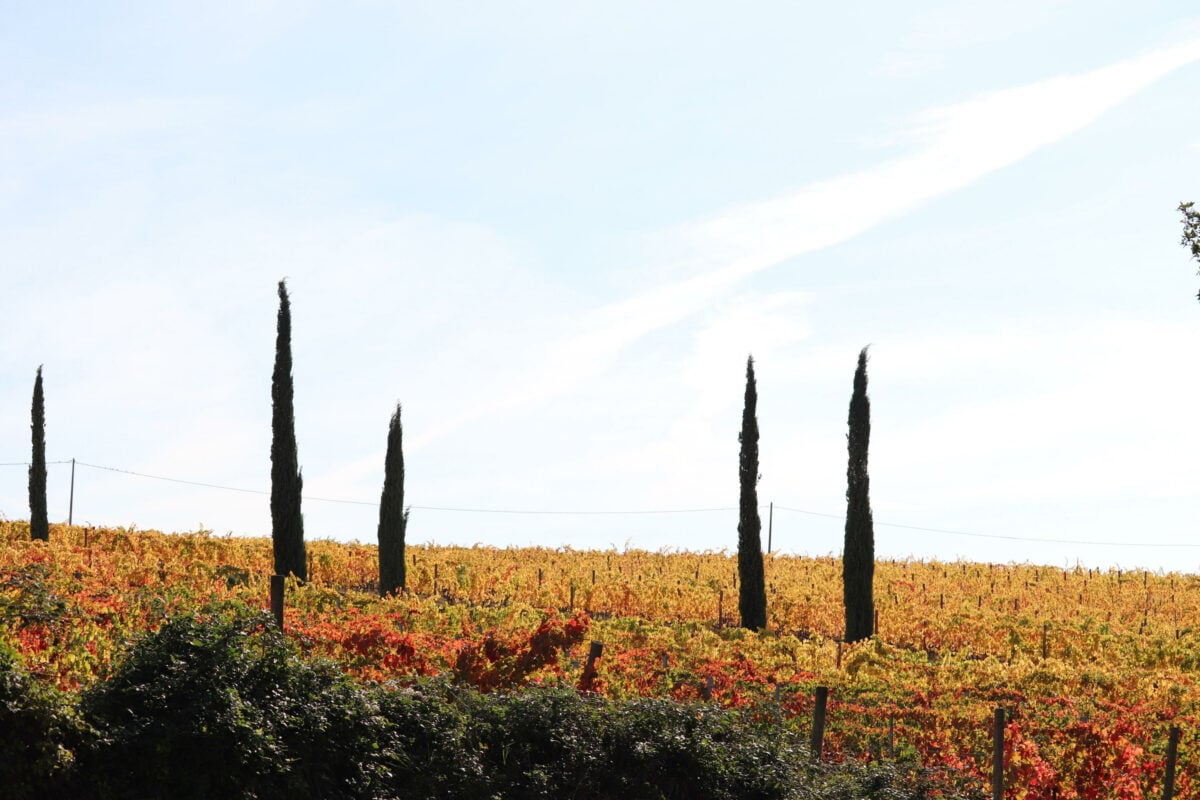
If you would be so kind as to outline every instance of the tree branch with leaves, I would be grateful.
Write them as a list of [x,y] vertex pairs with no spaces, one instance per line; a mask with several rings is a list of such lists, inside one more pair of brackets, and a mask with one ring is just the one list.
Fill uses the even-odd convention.
[[[1200,264],[1200,212],[1195,209],[1193,202],[1182,202],[1178,208],[1182,215],[1183,232],[1180,244],[1189,250],[1193,258]],[[1200,291],[1196,298],[1200,301]]]

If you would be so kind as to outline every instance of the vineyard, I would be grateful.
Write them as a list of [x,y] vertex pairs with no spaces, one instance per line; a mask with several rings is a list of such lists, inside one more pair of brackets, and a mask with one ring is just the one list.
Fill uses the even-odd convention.
[[[408,593],[382,600],[377,594],[377,550],[372,546],[315,541],[308,543],[309,581],[287,586],[285,631],[309,655],[330,658],[356,679],[402,684],[436,674],[485,691],[540,685],[570,686],[612,698],[659,697],[746,709],[804,732],[811,725],[814,688],[830,687],[825,754],[831,760],[898,760],[952,770],[977,792],[989,785],[993,709],[1006,709],[1005,766],[1009,798],[1147,798],[1160,797],[1168,728],[1182,728],[1176,797],[1195,797],[1200,736],[1200,576],[966,563],[879,562],[875,573],[877,635],[863,644],[843,645],[841,566],[838,559],[767,555],[768,630],[758,634],[738,627],[736,557],[723,553],[467,548],[408,545]],[[137,636],[178,615],[225,603],[267,608],[272,560],[270,540],[54,525],[49,543],[30,541],[27,522],[0,522],[0,639],[17,650],[30,673],[70,693],[107,679]],[[604,643],[594,669],[583,673],[591,642]]]

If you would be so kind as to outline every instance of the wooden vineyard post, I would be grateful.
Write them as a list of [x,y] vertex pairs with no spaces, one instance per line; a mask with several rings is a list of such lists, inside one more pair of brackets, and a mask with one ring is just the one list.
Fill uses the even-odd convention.
[[994,711],[993,730],[993,759],[992,782],[992,800],[1003,800],[1004,789],[1003,772],[1004,739],[1005,721],[1005,713],[1003,709],[998,707]]
[[271,611],[278,629],[282,631],[284,627],[284,598],[285,578],[281,575],[272,575],[270,578],[270,599]]
[[888,736],[889,758],[891,761],[895,761],[895,747],[894,724],[894,715],[889,714],[888,723]]
[[702,696],[705,701],[711,701],[713,694],[713,685],[714,681],[712,675],[705,676],[705,681],[702,690]]
[[596,676],[596,662],[601,657],[603,650],[603,643],[599,641],[593,640],[590,645],[589,652],[579,684],[580,691],[588,691],[592,690]]
[[820,760],[822,755],[827,702],[828,696],[828,688],[824,686],[818,686],[815,691],[815,699],[812,728],[810,739],[810,749],[814,760]]
[[1163,800],[1173,800],[1174,794],[1174,784],[1178,745],[1181,730],[1173,724],[1170,728],[1165,769],[1163,795]]
[[718,617],[717,624],[718,628],[722,627],[723,623],[723,590],[719,590],[718,605]]

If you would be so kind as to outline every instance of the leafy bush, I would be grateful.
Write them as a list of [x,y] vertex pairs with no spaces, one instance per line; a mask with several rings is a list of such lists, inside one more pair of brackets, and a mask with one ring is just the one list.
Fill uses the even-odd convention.
[[[71,777],[69,796],[94,800],[113,798],[268,798],[527,800],[539,799],[758,800],[920,800],[929,796],[960,797],[953,792],[933,793],[924,779],[894,765],[817,765],[795,732],[716,706],[657,700],[611,701],[564,686],[533,686],[516,691],[483,693],[437,678],[398,688],[353,682],[329,662],[306,661],[263,613],[227,607],[201,618],[175,617],[136,644],[110,680],[87,691],[80,700],[81,723],[77,723],[11,668],[1,673],[26,709],[28,726],[4,737],[29,749],[30,778],[12,778],[6,786],[62,788],[61,775]],[[71,762],[62,742],[77,742],[75,770],[62,769]]]
[[610,762],[617,795],[653,798],[782,798],[790,796],[789,788],[796,787],[799,770],[808,760],[808,749],[788,730],[754,723],[739,713],[712,706],[674,703],[668,699],[635,700],[613,709],[610,721]]
[[68,608],[66,600],[56,595],[52,589],[51,568],[44,563],[32,563],[0,574],[0,619],[24,627],[32,625],[51,626],[62,623]]
[[475,695],[471,710],[472,720],[495,795],[507,798],[598,797],[597,789],[607,785],[607,767],[603,736],[609,705],[601,700],[582,697],[573,689],[542,687],[504,693]]
[[393,755],[391,783],[396,795],[415,798],[461,798],[490,797],[491,782],[485,762],[483,745],[475,723],[474,702],[479,696],[471,690],[459,689],[441,680],[427,680],[408,687],[378,690],[380,712],[390,725],[385,743]]
[[3,744],[3,756],[0,760],[0,783],[5,797],[19,799],[57,795],[72,760],[71,747],[82,733],[64,697],[38,682],[23,669],[15,652],[0,645],[0,740]]
[[87,779],[81,789],[98,797],[247,798],[296,797],[347,798],[372,796],[372,787],[387,775],[386,756],[379,747],[386,725],[379,713],[374,693],[354,684],[330,663],[303,661],[266,615],[239,611],[230,616],[202,620],[185,615],[168,621],[158,632],[141,639],[110,680],[83,694],[81,712],[100,734],[96,743],[80,754],[80,776]]

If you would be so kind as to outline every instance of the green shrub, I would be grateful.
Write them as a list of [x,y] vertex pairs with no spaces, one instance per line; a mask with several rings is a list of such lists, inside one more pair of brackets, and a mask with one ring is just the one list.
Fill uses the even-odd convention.
[[738,711],[665,700],[615,702],[566,687],[529,687],[513,692],[480,693],[436,678],[400,688],[355,683],[329,662],[304,660],[265,615],[238,606],[209,609],[206,618],[178,617],[138,642],[110,679],[83,694],[77,719],[55,695],[18,670],[10,654],[0,653],[2,739],[24,758],[0,758],[3,797],[70,797],[82,800],[177,798],[319,798],[323,800],[462,799],[685,800],[916,800],[975,796],[957,791],[934,792],[926,776],[896,765],[814,765],[800,736],[782,726],[755,721]]
[[677,703],[663,698],[631,701],[614,708],[610,719],[609,756],[618,795],[651,798],[785,798],[797,784],[798,770],[808,759],[808,750],[792,733],[779,727],[769,727],[753,722],[740,713],[706,705]]
[[507,798],[598,797],[596,789],[607,785],[606,773],[608,769],[603,737],[609,704],[603,700],[583,698],[572,688],[528,688],[512,692],[474,695],[472,721],[483,748],[482,752],[495,795]]
[[0,759],[0,784],[4,797],[19,800],[26,798],[56,796],[62,793],[62,785],[73,760],[72,747],[80,738],[81,730],[64,696],[34,679],[22,666],[16,654],[8,647],[0,646],[0,740],[3,744],[3,755]]
[[84,694],[80,710],[100,735],[94,745],[80,754],[81,791],[99,797],[179,798],[370,797],[374,786],[387,775],[387,758],[379,746],[387,724],[379,714],[374,693],[355,684],[329,663],[303,661],[266,615],[244,611],[204,621],[188,616],[174,618],[135,646],[110,680]]
[[389,725],[385,744],[391,755],[391,786],[396,796],[416,798],[463,798],[490,797],[491,782],[483,756],[483,744],[474,722],[476,701],[480,696],[473,691],[456,687],[442,680],[424,680],[409,687],[378,690],[380,712]]

